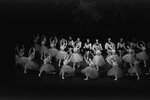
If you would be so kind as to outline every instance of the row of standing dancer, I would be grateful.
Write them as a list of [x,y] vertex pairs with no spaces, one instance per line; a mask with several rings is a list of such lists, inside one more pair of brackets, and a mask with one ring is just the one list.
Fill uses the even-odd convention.
[[[39,77],[41,76],[42,72],[46,72],[48,74],[56,74],[56,70],[55,66],[52,65],[52,60],[56,58],[56,62],[58,62],[59,69],[59,73],[62,77],[62,79],[65,79],[65,76],[75,75],[75,70],[83,65],[86,66],[80,71],[87,77],[83,80],[88,80],[90,76],[90,78],[97,78],[99,75],[99,69],[100,67],[104,67],[105,63],[109,65],[109,69],[107,73],[108,76],[115,76],[115,80],[117,80],[123,76],[123,73],[119,65],[122,61],[123,62],[125,67],[129,62],[130,68],[128,69],[128,73],[132,74],[133,73],[136,75],[138,80],[140,79],[140,74],[141,76],[142,71],[139,65],[142,60],[144,63],[144,67],[147,67],[145,63],[149,61],[149,58],[150,52],[147,53],[146,47],[149,51],[150,46],[150,42],[149,41],[148,46],[142,41],[136,42],[138,43],[130,42],[124,42],[122,37],[120,40],[117,44],[117,47],[111,40],[109,37],[107,42],[106,42],[104,47],[107,53],[105,60],[102,54],[103,49],[101,44],[98,39],[96,39],[96,43],[92,44],[88,38],[83,47],[79,37],[75,42],[70,36],[68,41],[64,38],[62,38],[58,44],[58,40],[56,36],[50,37],[50,47],[46,46],[47,40],[48,39],[44,36],[41,37],[41,41],[40,41],[40,37],[39,34],[36,36],[34,36],[34,46],[30,48],[29,52],[28,57],[25,57],[24,54],[25,49],[24,44],[20,50],[19,51],[18,46],[15,47],[16,53],[15,57],[16,59],[16,65],[18,64],[22,65],[24,69],[24,73],[26,73],[27,69],[32,69],[39,70]],[[38,53],[41,56],[38,56],[43,62],[42,66],[38,66],[41,64],[36,63],[33,59],[37,58]],[[146,73],[148,75],[150,71],[149,67]],[[55,47],[59,45],[59,50]],[[41,45],[37,43],[41,42]],[[63,60],[63,65],[61,66],[62,62]],[[119,53],[119,56],[116,54]]]

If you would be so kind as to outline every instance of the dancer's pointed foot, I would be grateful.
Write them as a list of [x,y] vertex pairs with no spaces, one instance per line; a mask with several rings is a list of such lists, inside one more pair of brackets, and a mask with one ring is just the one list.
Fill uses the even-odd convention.
[[146,75],[149,75],[149,73],[146,73]]
[[62,75],[62,79],[66,79],[63,77]]
[[115,78],[114,81],[118,80],[119,79]]
[[88,80],[88,77],[84,79],[84,80]]
[[139,77],[136,79],[139,80],[141,78]]

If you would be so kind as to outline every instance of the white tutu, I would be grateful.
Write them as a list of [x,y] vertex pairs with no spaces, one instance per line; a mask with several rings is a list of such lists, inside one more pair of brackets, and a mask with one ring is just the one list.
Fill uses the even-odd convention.
[[58,53],[58,50],[55,48],[51,48],[47,51],[50,53],[51,57],[55,57]]
[[118,55],[114,55],[115,60],[116,58],[117,63],[120,63],[121,61],[120,57]]
[[83,58],[81,54],[77,53],[73,53],[70,61],[73,63],[80,62],[84,61],[83,60]]
[[103,66],[105,63],[105,61],[102,55],[95,55],[93,59],[93,61],[94,65],[101,66]]
[[138,59],[143,60],[149,60],[149,58],[148,54],[144,51],[137,53],[136,56]]
[[118,67],[112,67],[107,73],[108,76],[117,76],[117,78],[121,78],[123,75],[123,74],[120,68]]
[[62,75],[62,73],[72,74],[76,71],[71,67],[72,66],[66,65],[62,67],[59,74]]
[[29,59],[26,57],[20,57],[20,59],[17,55],[16,57],[16,64],[23,65],[25,65],[28,61]]
[[132,63],[136,60],[135,59],[131,54],[127,54],[123,56],[122,59],[123,60],[126,62],[131,63]]
[[60,60],[64,60],[67,54],[65,51],[59,51],[57,54],[56,58]]
[[96,78],[100,75],[99,74],[96,69],[97,68],[91,67],[86,67],[85,69],[81,70],[82,73],[86,75],[87,74],[90,78],[94,79],[92,78]]
[[139,66],[134,66],[128,69],[128,73],[134,74],[132,73],[138,73],[140,76],[142,73],[142,72]]
[[45,53],[47,50],[48,52],[48,48],[46,46],[42,45],[40,48],[40,53],[41,55]]
[[43,64],[40,69],[40,72],[44,72],[42,71],[48,72],[56,70],[55,69],[53,65],[49,64]]
[[41,47],[37,44],[34,44],[35,51],[38,52],[39,52],[40,48]]
[[25,67],[23,68],[28,69],[34,69],[34,70],[38,69],[38,64],[33,61],[28,61],[25,65]]

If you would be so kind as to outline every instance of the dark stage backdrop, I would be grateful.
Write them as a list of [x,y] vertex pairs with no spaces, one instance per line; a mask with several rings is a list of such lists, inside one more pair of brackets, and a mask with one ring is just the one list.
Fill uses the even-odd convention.
[[108,37],[111,37],[114,42],[119,40],[120,36],[128,40],[132,40],[133,37],[140,39],[148,40],[148,33],[150,33],[150,0],[3,0],[0,4],[1,9],[0,10],[1,14],[0,19],[13,29],[10,30],[7,26],[7,30],[9,30],[9,33],[14,34],[17,42],[24,42],[28,44],[32,39],[32,35],[38,33],[49,37],[55,33],[59,37],[63,36],[66,37],[71,36],[75,39],[79,36],[83,42],[86,38],[90,38],[93,42],[97,37],[102,43],[106,41]]

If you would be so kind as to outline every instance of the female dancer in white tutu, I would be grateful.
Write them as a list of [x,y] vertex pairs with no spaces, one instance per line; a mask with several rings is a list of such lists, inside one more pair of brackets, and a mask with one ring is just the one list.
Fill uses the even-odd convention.
[[108,38],[108,42],[105,43],[105,50],[107,50],[108,56],[110,52],[111,54],[112,50],[115,50],[115,45],[112,41],[111,43],[111,38]]
[[50,64],[51,62],[51,56],[49,52],[48,54],[47,50],[42,56],[44,55],[44,60],[41,56],[41,60],[43,60],[43,64],[40,69],[39,72],[40,70],[39,74],[39,78],[44,70],[47,74],[54,74],[56,73],[52,71],[56,71],[55,70],[54,66]]
[[47,50],[48,52],[48,47],[45,46],[46,42],[47,41],[45,36],[43,36],[41,40],[40,55],[43,55]]
[[80,67],[80,62],[82,62],[83,58],[81,54],[80,55],[79,51],[81,47],[81,43],[82,42],[78,41],[80,39],[78,38],[77,42],[76,40],[73,47],[73,52],[71,56],[71,60],[70,60],[73,64],[73,68],[74,70],[77,62],[78,64],[77,68],[78,67]]
[[27,69],[32,69],[37,70],[38,68],[38,64],[36,62],[32,61],[34,59],[35,55],[35,48],[31,47],[29,51],[29,53],[28,62],[25,64],[24,69],[24,73],[26,73]]
[[58,66],[60,66],[62,60],[64,60],[67,54],[68,53],[63,50],[67,47],[67,39],[66,41],[63,37],[63,39],[61,39],[60,44],[60,50],[57,54],[56,59],[60,60],[59,61]]
[[64,61],[63,60],[63,65],[61,69],[59,74],[62,76],[62,79],[65,79],[65,73],[72,75],[74,75],[75,71],[72,67],[68,65],[69,61],[70,63],[71,57],[69,54],[68,57],[67,55]]
[[124,64],[125,68],[126,67],[126,63],[129,63],[132,68],[132,64],[134,61],[135,60],[134,55],[135,54],[134,51],[131,46],[129,42],[128,41],[129,46],[128,44],[126,49],[125,45],[124,47],[126,51],[127,52],[129,52],[123,56],[122,59],[125,63]]
[[87,39],[86,43],[85,43],[83,48],[85,52],[87,51],[91,51],[92,49],[92,44],[91,44],[89,39]]
[[52,57],[56,57],[56,56],[58,52],[58,50],[56,48],[57,41],[57,37],[52,37],[51,35],[50,40],[50,47],[49,52],[51,56]]
[[124,48],[124,44],[125,44],[122,37],[121,39],[120,37],[120,40],[117,44],[117,48],[119,53],[119,57],[122,58],[122,56],[125,50]]
[[101,56],[101,52],[102,48],[101,45],[98,44],[98,39],[96,43],[96,44],[93,45],[93,49],[95,53],[95,55],[93,59],[93,62],[96,67],[97,71],[99,71],[99,67],[102,67],[105,63],[105,61],[102,55]]
[[146,46],[144,42],[142,40],[140,45],[139,47],[139,43],[137,43],[137,47],[142,50],[142,51],[136,54],[136,56],[141,62],[141,60],[144,61],[144,67],[146,67],[146,61],[149,60],[149,57],[146,51]]
[[140,79],[139,75],[143,74],[142,73],[141,69],[140,69],[138,60],[135,59],[133,63],[133,66],[132,67],[128,69],[128,73],[132,74],[131,75],[135,73],[137,77],[137,81],[138,80]]
[[25,51],[24,45],[22,45],[22,50],[21,48],[19,52],[18,47],[18,46],[17,44],[16,50],[18,54],[15,55],[15,61],[16,59],[15,67],[18,65],[22,65],[23,66],[28,62],[28,58],[24,56],[22,55],[24,55],[24,51]]
[[95,67],[94,68],[94,64],[92,60],[93,59],[87,58],[86,57],[84,58],[86,62],[88,65],[89,66],[84,69],[80,71],[87,76],[86,77],[84,80],[88,80],[90,76],[91,79],[96,78],[100,75],[99,74]]
[[106,60],[112,67],[107,73],[108,76],[115,76],[114,82],[115,81],[119,79],[117,78],[121,78],[123,75],[122,71],[121,70],[118,65],[117,61],[114,56],[110,56],[106,58]]
[[37,42],[39,41],[39,37],[40,37],[38,33],[36,37],[34,36],[33,35],[34,41],[34,46],[33,47],[35,48],[35,52],[39,52],[40,48],[40,46]]

